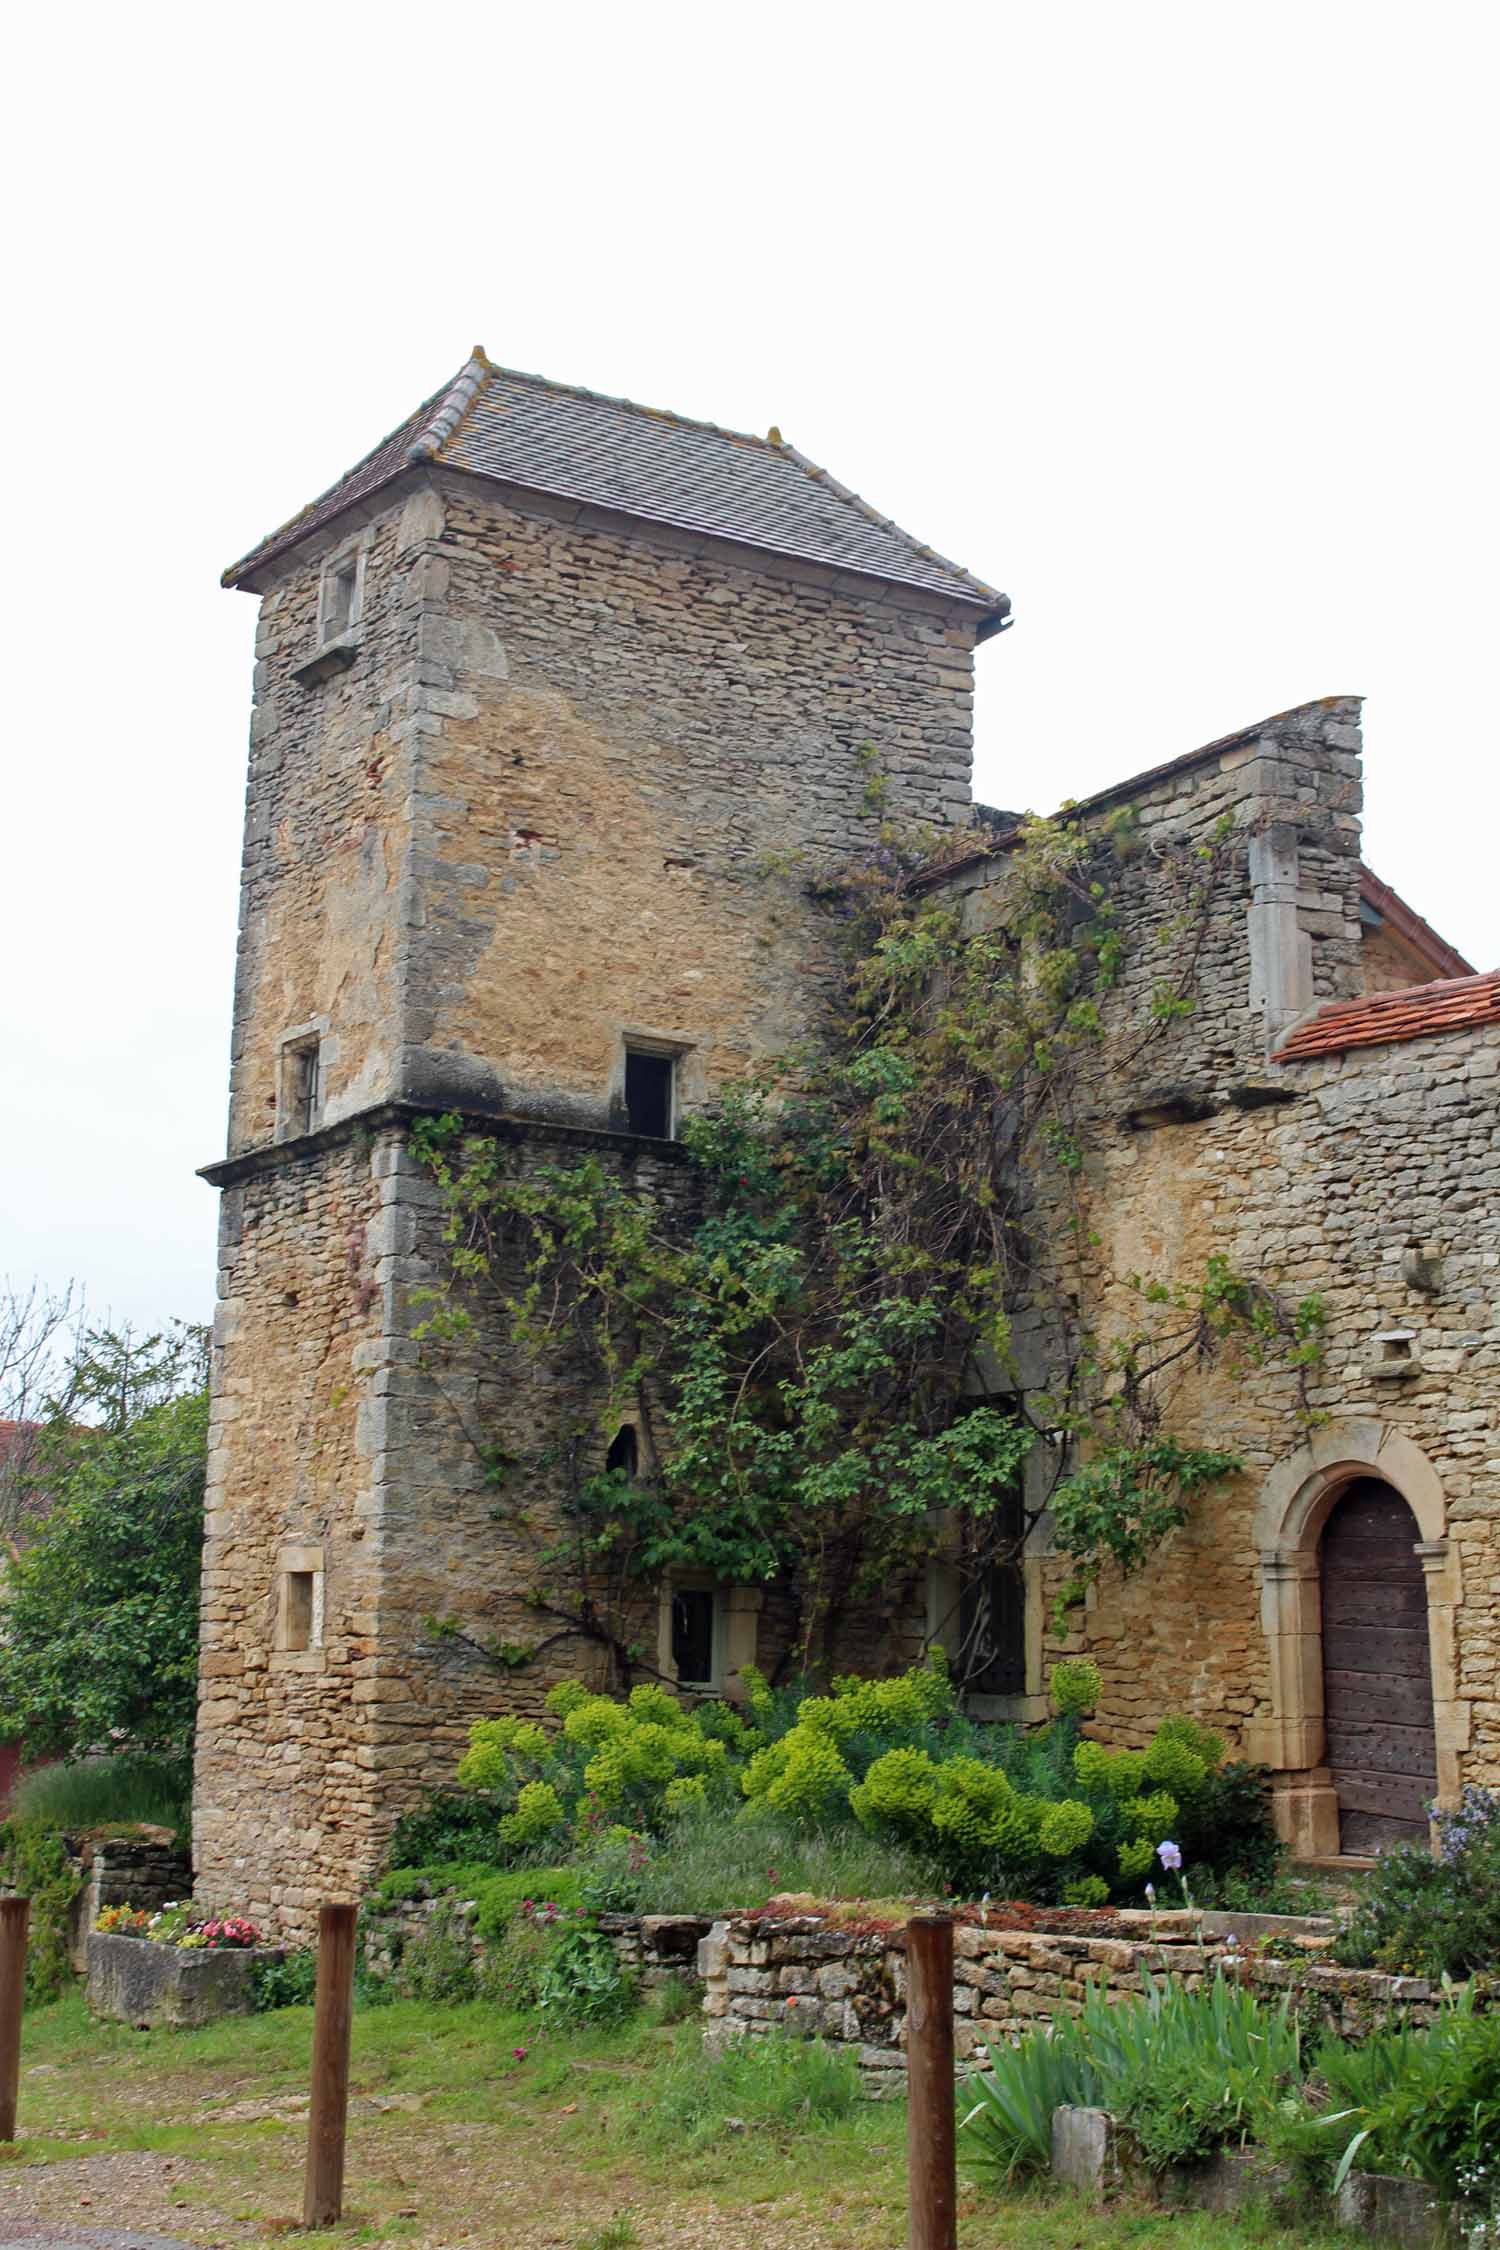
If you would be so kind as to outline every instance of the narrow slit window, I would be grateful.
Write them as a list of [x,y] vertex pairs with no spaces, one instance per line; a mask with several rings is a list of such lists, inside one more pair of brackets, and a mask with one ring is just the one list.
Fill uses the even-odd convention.
[[284,1050],[283,1113],[285,1135],[299,1135],[313,1131],[318,1121],[322,1098],[321,1046],[317,1039],[294,1042]]
[[672,1663],[679,1683],[686,1686],[711,1686],[714,1682],[716,1597],[712,1589],[676,1589],[672,1597]]
[[350,630],[355,620],[355,605],[357,585],[357,562],[352,556],[332,570],[326,582],[324,607],[323,638],[325,642],[337,638]]
[[673,1138],[675,1059],[671,1056],[628,1048],[625,1067],[625,1102],[630,1132],[663,1140]]
[[286,1573],[284,1644],[289,1652],[307,1651],[313,1644],[315,1601],[315,1573],[301,1570]]

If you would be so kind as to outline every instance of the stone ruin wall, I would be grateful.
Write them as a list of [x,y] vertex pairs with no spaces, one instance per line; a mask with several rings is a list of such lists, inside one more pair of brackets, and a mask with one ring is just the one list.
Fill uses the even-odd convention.
[[[1077,1290],[1110,1335],[1143,1325],[1140,1301],[1120,1280],[1131,1273],[1196,1287],[1212,1254],[1293,1302],[1317,1293],[1327,1309],[1324,1358],[1309,1378],[1305,1409],[1334,1432],[1353,1432],[1372,1454],[1389,1432],[1420,1447],[1445,1492],[1452,1556],[1432,1612],[1434,1639],[1456,1638],[1456,1694],[1437,1708],[1442,1791],[1500,1775],[1500,1478],[1494,1402],[1500,1367],[1500,1032],[1489,1026],[1286,1065],[1269,1062],[1264,970],[1252,925],[1272,834],[1296,838],[1295,926],[1308,948],[1314,998],[1357,997],[1364,985],[1358,916],[1359,792],[1354,707],[1335,703],[1272,722],[1261,734],[1131,792],[1147,853],[1127,860],[1119,888],[1128,949],[1120,989],[1108,1000],[1100,1063],[1083,1088],[1085,1162],[1076,1183],[1038,1183],[1038,1234],[1053,1248],[1041,1291],[1017,1312],[1017,1343],[1029,1380],[1042,1384],[1059,1363],[1061,1337],[1047,1308]],[[1194,1504],[1189,1521],[1132,1581],[1107,1572],[1056,1638],[1044,1623],[1068,1571],[1041,1528],[1034,1558],[1037,1684],[1055,1655],[1087,1652],[1101,1666],[1105,1693],[1093,1731],[1110,1742],[1139,1747],[1166,1709],[1184,1707],[1226,1733],[1233,1747],[1273,1764],[1271,1650],[1261,1606],[1264,1496],[1273,1471],[1310,1440],[1295,1376],[1266,1370],[1242,1378],[1188,1360],[1175,1384],[1167,1425],[1182,1438],[1240,1454],[1246,1471]],[[1197,952],[1194,1015],[1151,1031],[1147,1002],[1164,957],[1148,940],[1172,893],[1151,864],[1157,842],[1206,841],[1226,813],[1237,824]],[[1382,1333],[1409,1331],[1417,1366],[1399,1380],[1373,1373]],[[1441,1286],[1424,1291],[1407,1276],[1411,1248],[1440,1254]],[[1081,1270],[1063,1257],[1074,1193],[1089,1245]],[[1003,873],[969,902],[975,920],[1003,908]]]

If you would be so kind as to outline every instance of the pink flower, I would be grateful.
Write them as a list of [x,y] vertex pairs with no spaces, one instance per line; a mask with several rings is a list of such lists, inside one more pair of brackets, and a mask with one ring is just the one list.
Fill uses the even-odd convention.
[[524,2060],[528,2053],[528,2049],[523,2046],[513,2048],[513,2058],[519,2061]]

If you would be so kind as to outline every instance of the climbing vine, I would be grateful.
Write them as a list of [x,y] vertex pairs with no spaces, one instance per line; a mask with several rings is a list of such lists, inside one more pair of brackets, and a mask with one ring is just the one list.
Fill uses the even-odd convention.
[[[851,1609],[916,1566],[945,1517],[975,1573],[1014,1555],[1047,1505],[1082,1586],[1107,1563],[1136,1569],[1203,1488],[1239,1467],[1232,1453],[1190,1445],[1161,1427],[1171,1368],[1233,1347],[1250,1359],[1285,1339],[1277,1300],[1215,1262],[1194,1291],[1133,1277],[1140,1323],[1104,1347],[1082,1311],[1091,1245],[1078,1187],[1089,1077],[1101,1067],[1102,999],[1123,972],[1117,879],[1138,848],[1128,816],[1104,823],[1026,819],[1008,850],[999,914],[986,919],[934,876],[973,838],[883,831],[875,851],[814,894],[836,933],[842,974],[818,1038],[729,1087],[717,1112],[686,1121],[687,1211],[623,1179],[601,1158],[523,1167],[506,1141],[449,1116],[423,1122],[414,1139],[443,1196],[449,1271],[428,1301],[422,1332],[431,1356],[480,1344],[497,1314],[519,1346],[576,1363],[600,1405],[597,1419],[565,1435],[549,1460],[515,1458],[476,1431],[499,1517],[533,1537],[539,1641],[490,1653],[515,1664],[567,1632],[603,1640],[625,1673],[643,1659],[630,1637],[631,1597],[670,1569],[700,1569],[729,1584],[776,1584],[794,1610],[793,1667],[825,1663]],[[1224,829],[1154,875],[1170,896],[1157,920],[1146,1038],[1163,1037],[1194,1005],[1193,979],[1218,861],[1232,841]],[[1016,1306],[1043,1299],[1059,1381],[1027,1391],[1011,1331]],[[648,1440],[634,1469],[597,1470],[601,1435],[628,1416]],[[529,1497],[540,1469],[566,1494],[561,1516],[534,1517]],[[1061,1264],[1041,1206],[1060,1199],[1069,1219]],[[1044,1433],[1051,1478],[1022,1476]]]

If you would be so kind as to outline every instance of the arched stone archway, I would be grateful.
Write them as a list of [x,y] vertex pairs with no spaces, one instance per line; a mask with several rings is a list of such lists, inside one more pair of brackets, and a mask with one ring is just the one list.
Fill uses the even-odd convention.
[[1466,1743],[1467,1706],[1457,1699],[1455,1615],[1460,1598],[1458,1555],[1448,1544],[1446,1502],[1436,1470],[1413,1441],[1372,1417],[1328,1423],[1270,1473],[1257,1510],[1254,1535],[1260,1558],[1262,1623],[1268,1643],[1271,1712],[1246,1727],[1246,1752],[1273,1770],[1273,1800],[1278,1829],[1298,1857],[1335,1857],[1339,1851],[1339,1806],[1325,1755],[1324,1666],[1319,1544],[1325,1524],[1341,1495],[1358,1480],[1376,1478],[1398,1492],[1411,1510],[1419,1535],[1415,1549],[1425,1575],[1439,1802],[1456,1803],[1460,1787],[1459,1762]]

